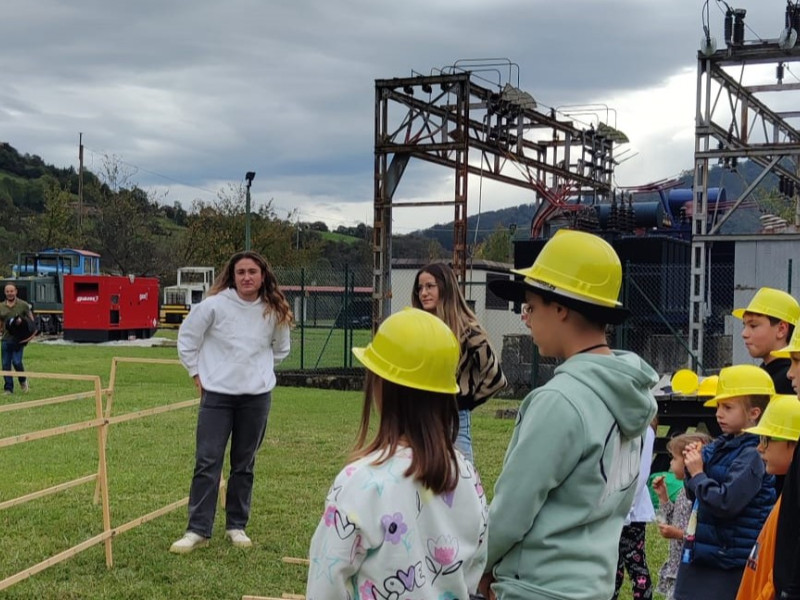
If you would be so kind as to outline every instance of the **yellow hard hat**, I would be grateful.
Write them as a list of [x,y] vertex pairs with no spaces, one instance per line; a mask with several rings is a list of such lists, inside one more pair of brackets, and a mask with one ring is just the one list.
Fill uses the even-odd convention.
[[741,364],[721,369],[718,378],[716,394],[712,399],[703,404],[707,407],[716,407],[719,401],[736,397],[755,395],[764,395],[773,396],[775,392],[774,383],[767,371],[755,365]]
[[735,309],[731,314],[741,320],[746,312],[760,314],[773,317],[781,320],[793,325],[797,323],[800,318],[800,304],[789,294],[783,291],[777,289],[766,287],[762,287],[756,293],[746,308]]
[[684,395],[695,395],[699,397],[708,397],[715,396],[717,392],[718,375],[706,377],[701,381],[696,373],[689,369],[682,369],[675,372],[671,379],[671,386],[674,392]]
[[795,395],[777,395],[772,397],[763,414],[757,426],[743,430],[746,432],[783,440],[796,441],[800,438],[800,402]]
[[517,302],[525,302],[525,291],[530,291],[553,295],[566,300],[565,304],[589,305],[600,319],[610,324],[619,324],[628,314],[618,300],[622,278],[622,269],[620,259],[611,245],[599,236],[580,231],[561,229],[543,246],[532,266],[525,269],[515,269],[510,272],[523,276],[524,281],[496,280],[490,282],[489,289],[502,298]]
[[772,351],[769,355],[779,358],[790,358],[790,353],[800,353],[800,326],[799,328],[800,323],[796,323],[792,336],[788,345],[780,350]]
[[697,390],[697,396],[714,397],[717,393],[719,376],[713,375],[705,378],[701,381]]
[[363,348],[352,348],[353,355],[368,369],[382,378],[403,386],[438,393],[453,394],[459,391],[456,376],[460,353],[458,340],[448,326],[436,316],[419,309],[409,307],[386,318],[379,328],[370,344]]
[[693,395],[698,389],[699,377],[695,372],[689,369],[682,369],[675,372],[670,380],[670,384],[674,392],[684,395]]

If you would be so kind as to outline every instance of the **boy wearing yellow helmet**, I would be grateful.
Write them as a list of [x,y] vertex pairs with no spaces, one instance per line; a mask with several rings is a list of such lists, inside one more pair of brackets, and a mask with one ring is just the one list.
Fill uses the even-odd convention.
[[[771,399],[758,426],[746,430],[746,432],[761,436],[758,450],[764,460],[766,472],[773,475],[784,475],[788,472],[800,434],[800,402],[795,395],[778,395]],[[776,551],[776,537],[778,525],[778,517],[782,500],[781,495],[770,513],[748,558],[736,600],[772,600],[776,597],[772,574]]]
[[529,393],[521,405],[490,508],[487,571],[480,587],[485,596],[508,600],[594,600],[613,596],[620,533],[635,494],[644,434],[658,409],[650,391],[658,379],[655,371],[634,353],[610,350],[606,337],[606,325],[621,323],[628,314],[618,301],[622,275],[620,260],[611,246],[600,237],[583,232],[562,230],[546,243],[531,268],[515,271],[525,280],[490,282],[490,289],[503,299],[523,303],[523,318],[541,355],[563,359],[549,382]]
[[[693,516],[688,527],[682,561],[678,569],[673,596],[674,600],[707,600],[712,589],[714,600],[735,600],[747,558],[775,501],[774,477],[766,473],[764,464],[757,450],[759,438],[744,431],[757,424],[774,392],[774,385],[768,373],[754,365],[737,365],[724,368],[719,373],[716,396],[703,405],[716,408],[716,419],[723,434],[707,445],[689,444],[683,452],[687,478],[685,484],[687,498],[694,502]],[[692,532],[692,519],[697,525]]]
[[762,286],[754,296],[746,308],[740,308],[733,311],[733,316],[742,320],[743,327],[741,335],[750,356],[762,360],[761,366],[771,375],[777,394],[792,394],[793,390],[787,378],[789,363],[788,358],[776,357],[770,353],[784,347],[792,335],[794,327],[800,317],[800,304],[789,294],[780,290]]
[[[775,598],[790,600],[800,600],[800,570],[799,566],[800,556],[800,453],[798,444],[795,449],[793,459],[786,475],[778,517],[775,544],[775,557],[773,569],[773,580],[775,588]],[[789,344],[772,355],[776,357],[790,360],[790,366],[787,375],[799,399],[800,397],[800,328],[796,327]]]

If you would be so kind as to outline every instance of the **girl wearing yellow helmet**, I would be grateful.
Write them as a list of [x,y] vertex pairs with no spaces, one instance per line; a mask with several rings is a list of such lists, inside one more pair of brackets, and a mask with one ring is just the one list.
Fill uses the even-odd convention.
[[[326,499],[324,514],[311,541],[306,598],[312,600],[355,598],[467,598],[476,591],[486,560],[487,509],[483,489],[475,469],[452,445],[458,428],[456,371],[459,358],[459,343],[449,328],[438,318],[422,310],[408,308],[385,319],[367,348],[353,348],[354,355],[368,369],[361,421],[351,462],[337,475]],[[377,428],[369,428],[373,413],[379,416]]]

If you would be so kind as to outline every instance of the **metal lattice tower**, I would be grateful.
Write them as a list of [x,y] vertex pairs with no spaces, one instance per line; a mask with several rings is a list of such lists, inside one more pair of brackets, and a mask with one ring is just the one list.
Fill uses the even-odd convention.
[[[373,265],[373,328],[391,311],[392,212],[394,208],[445,205],[454,205],[453,267],[462,285],[466,277],[468,176],[475,175],[532,190],[538,202],[552,202],[568,192],[598,201],[610,198],[614,164],[613,145],[624,136],[614,128],[601,123],[602,127],[579,129],[570,121],[557,119],[555,111],[539,112],[532,96],[509,84],[494,84],[468,71],[379,80],[375,84],[375,137]],[[453,169],[455,176],[453,199],[433,202],[392,202],[395,193],[411,157]]]
[[[738,38],[734,27],[734,39],[726,39],[726,49],[712,51],[709,37],[706,51],[698,53],[695,147],[694,160],[694,190],[692,202],[692,227],[689,344],[692,355],[692,368],[698,369],[703,360],[703,332],[710,283],[708,270],[710,245],[722,225],[768,174],[772,173],[795,183],[795,189],[800,190],[800,132],[793,123],[798,123],[800,111],[787,109],[798,106],[800,81],[785,84],[782,80],[787,64],[800,61],[800,49],[782,35],[780,39],[750,43],[742,39],[743,23]],[[715,160],[734,169],[739,158],[746,158],[761,166],[762,170],[721,218],[709,220],[708,190],[709,162]],[[752,80],[764,80],[764,70],[771,67],[776,75],[777,84],[748,84]],[[773,108],[758,95],[767,95],[771,104],[785,108]],[[726,23],[726,38],[731,34]]]

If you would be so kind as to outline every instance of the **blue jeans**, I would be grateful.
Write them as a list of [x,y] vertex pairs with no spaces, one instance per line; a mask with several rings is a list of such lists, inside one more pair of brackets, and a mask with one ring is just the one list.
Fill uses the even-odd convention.
[[460,451],[470,462],[474,464],[473,455],[471,435],[471,412],[468,410],[459,410],[459,427],[458,434],[454,443],[456,449]]
[[[23,359],[24,346],[21,345],[14,340],[3,340],[0,344],[0,348],[2,355],[2,370],[7,371],[12,371],[12,365],[15,371],[24,372]],[[14,385],[12,376],[4,376],[4,390],[13,392]],[[23,385],[26,381],[26,377],[19,377],[20,384]]]
[[212,534],[221,475],[227,443],[231,438],[230,463],[231,469],[227,485],[226,504],[226,529],[244,529],[248,522],[254,477],[253,472],[256,453],[264,438],[271,402],[271,394],[233,396],[203,390],[198,417],[196,437],[196,461],[188,505],[189,519],[187,530],[209,538]]

